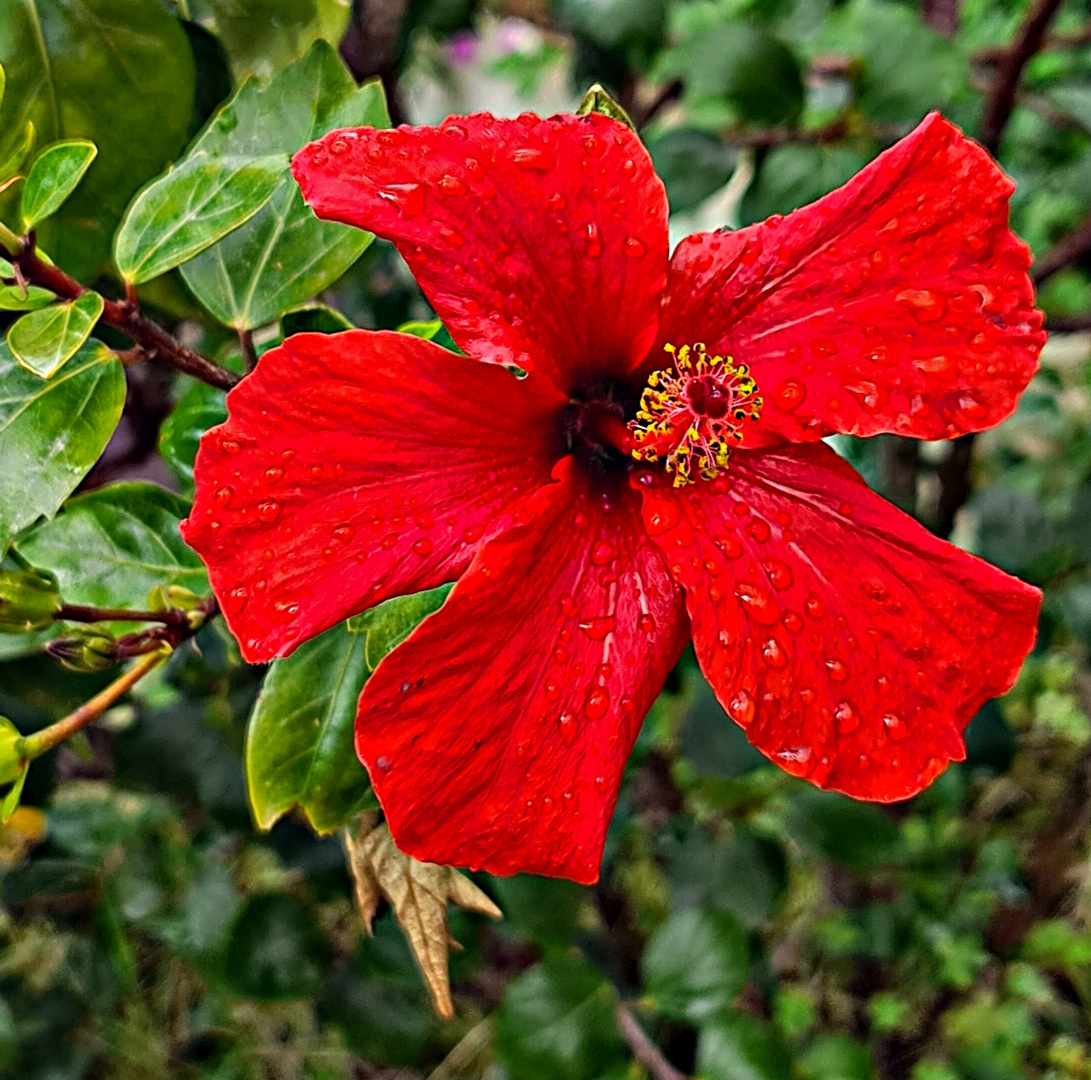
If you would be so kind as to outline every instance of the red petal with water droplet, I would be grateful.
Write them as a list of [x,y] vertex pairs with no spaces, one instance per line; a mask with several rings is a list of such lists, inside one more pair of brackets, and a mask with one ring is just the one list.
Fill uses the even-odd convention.
[[389,597],[432,587],[458,576],[484,541],[510,524],[513,507],[548,479],[556,455],[552,444],[556,413],[566,402],[545,381],[520,380],[506,370],[463,357],[413,336],[388,332],[350,331],[336,335],[300,333],[262,356],[255,370],[227,395],[229,419],[203,436],[195,464],[196,498],[182,534],[206,561],[214,589],[246,660],[257,662],[285,655],[309,637]]
[[684,240],[674,252],[660,338],[675,344],[696,340],[751,367],[766,402],[760,423],[743,425],[748,447],[781,440],[811,441],[835,431],[864,436],[887,431],[932,440],[989,428],[1007,417],[1035,371],[1045,337],[1028,275],[1030,252],[1008,229],[1008,203],[1014,185],[983,149],[936,113],[838,190],[793,214],[730,233],[697,234]]
[[503,119],[477,114],[450,120],[440,127],[402,127],[390,132],[366,128],[335,131],[295,154],[292,168],[306,198],[318,215],[367,229],[395,243],[436,311],[463,350],[481,359],[544,371],[566,391],[596,375],[624,374],[641,361],[654,340],[668,257],[666,193],[639,138],[629,128],[603,116]]
[[[418,859],[508,874],[525,871],[594,883],[624,764],[643,719],[685,644],[688,630],[681,594],[641,526],[639,499],[626,485],[595,491],[562,462],[559,482],[535,496],[532,520],[484,546],[442,607],[380,663],[361,695],[355,740],[399,847]],[[603,634],[598,622],[586,633],[580,625],[601,618],[614,620],[611,632]],[[613,548],[613,558],[602,562],[603,541]]]
[[655,474],[643,490],[646,525],[666,555],[671,573],[684,588],[698,660],[720,701],[758,749],[790,772],[823,787],[867,800],[892,801],[915,795],[952,761],[965,757],[961,731],[984,702],[1010,689],[1035,638],[1041,593],[938,538],[868,489],[861,477],[824,444],[734,455],[729,476],[675,490]]

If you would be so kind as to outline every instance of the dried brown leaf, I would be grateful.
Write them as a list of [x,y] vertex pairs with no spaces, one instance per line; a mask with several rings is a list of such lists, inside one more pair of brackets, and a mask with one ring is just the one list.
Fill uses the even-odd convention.
[[356,902],[368,934],[372,933],[372,922],[381,897],[387,900],[404,932],[430,992],[436,1012],[445,1020],[453,1017],[448,970],[448,948],[462,948],[451,936],[448,927],[447,904],[454,903],[467,910],[497,918],[502,916],[500,909],[473,882],[453,868],[414,860],[397,848],[386,825],[374,826],[374,819],[367,818],[355,839],[345,832],[344,843],[354,883]]

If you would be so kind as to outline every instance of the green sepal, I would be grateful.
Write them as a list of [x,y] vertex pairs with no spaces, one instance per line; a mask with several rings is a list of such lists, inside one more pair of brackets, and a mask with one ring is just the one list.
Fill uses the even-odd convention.
[[636,127],[626,110],[608,94],[600,84],[596,83],[590,87],[584,95],[577,109],[577,115],[584,116],[594,113],[606,116],[621,123],[635,131]]

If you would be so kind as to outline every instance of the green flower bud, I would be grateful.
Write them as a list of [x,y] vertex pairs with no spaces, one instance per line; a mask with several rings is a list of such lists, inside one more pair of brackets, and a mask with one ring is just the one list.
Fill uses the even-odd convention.
[[24,764],[22,750],[22,735],[10,720],[0,716],[0,784],[9,783],[17,779],[23,770]]
[[25,633],[41,630],[50,626],[62,605],[55,576],[50,572],[34,569],[21,570],[0,570],[0,632],[11,633]]
[[118,661],[114,654],[115,639],[94,626],[77,629],[72,636],[54,639],[46,644],[46,651],[70,670],[87,673],[105,670],[116,665]]

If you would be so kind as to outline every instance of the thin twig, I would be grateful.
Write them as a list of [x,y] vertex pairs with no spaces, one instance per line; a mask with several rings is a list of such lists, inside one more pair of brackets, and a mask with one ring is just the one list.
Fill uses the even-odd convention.
[[[1091,43],[1091,22],[1079,30],[1068,33],[1052,33],[1047,35],[1042,46],[1042,51],[1078,49]],[[973,62],[980,65],[992,65],[1000,63],[1007,55],[1009,50],[1008,46],[990,46],[975,51],[972,56]]]
[[683,88],[682,80],[676,79],[664,85],[655,96],[643,110],[636,110],[638,114],[633,119],[637,129],[641,130],[649,123],[671,102],[679,97]]
[[721,141],[729,145],[753,148],[771,148],[788,144],[818,144],[839,142],[857,135],[882,140],[896,139],[907,133],[909,125],[901,124],[875,124],[862,129],[850,128],[844,120],[838,119],[829,124],[813,129],[801,129],[787,126],[762,129],[740,129],[728,130],[720,134]]
[[1091,214],[1088,214],[1075,228],[1064,236],[1035,262],[1031,270],[1031,275],[1036,284],[1040,285],[1058,271],[1076,262],[1091,251]]
[[1038,0],[1028,11],[1018,32],[1003,58],[998,61],[996,74],[992,89],[985,102],[979,132],[979,140],[995,157],[1015,103],[1017,90],[1025,65],[1042,47],[1048,27],[1062,0]]
[[21,752],[27,759],[34,759],[80,731],[113,705],[141,679],[166,659],[169,650],[162,650],[145,656],[99,693],[62,719],[22,740]]
[[[144,316],[133,303],[104,299],[103,321],[123,333],[140,346],[149,357],[158,357],[166,360],[182,371],[205,383],[228,391],[241,377],[187,348],[156,324]],[[11,257],[11,262],[27,282],[49,290],[65,299],[75,299],[88,290],[58,267],[49,265],[38,257],[32,237],[21,242],[20,248]]]
[[630,1049],[635,1060],[647,1070],[653,1080],[686,1080],[686,1076],[669,1063],[643,1030],[627,1006],[619,1002],[615,1009],[616,1022],[619,1033]]

